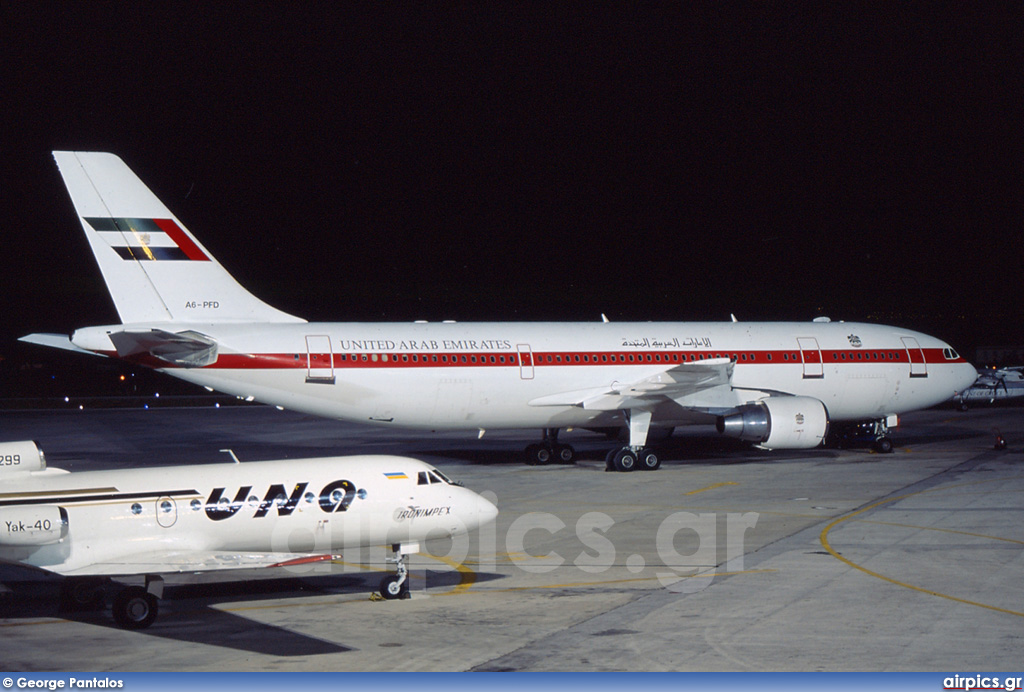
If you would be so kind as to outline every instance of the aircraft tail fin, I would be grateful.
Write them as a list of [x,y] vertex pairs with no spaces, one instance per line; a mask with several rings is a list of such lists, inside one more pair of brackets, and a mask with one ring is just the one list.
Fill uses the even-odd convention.
[[300,322],[304,320],[275,309],[252,295],[232,277],[119,157],[109,153],[54,151],[54,157],[122,322],[127,324],[141,322]]

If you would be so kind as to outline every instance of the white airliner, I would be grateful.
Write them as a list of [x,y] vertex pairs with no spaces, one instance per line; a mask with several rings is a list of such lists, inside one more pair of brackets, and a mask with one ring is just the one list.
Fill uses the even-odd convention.
[[46,467],[44,455],[33,442],[0,442],[0,560],[65,576],[64,601],[84,605],[96,599],[105,578],[145,577],[146,586],[126,585],[113,600],[113,615],[119,624],[130,629],[146,628],[155,620],[165,574],[285,566],[332,559],[338,550],[383,545],[393,547],[397,572],[382,579],[380,590],[385,599],[408,595],[407,554],[418,552],[420,540],[462,535],[494,520],[498,509],[485,498],[448,480],[440,471],[418,460],[392,456],[361,456],[100,471],[74,473]]
[[108,153],[55,151],[54,155],[122,323],[78,329],[72,335],[32,334],[23,341],[124,359],[221,392],[321,416],[423,430],[543,429],[544,440],[527,448],[529,462],[573,461],[574,449],[556,440],[559,428],[629,428],[629,445],[609,451],[608,466],[621,471],[658,468],[660,460],[647,445],[648,430],[694,423],[716,424],[720,431],[771,449],[813,448],[824,441],[830,422],[874,420],[879,445],[891,450],[888,431],[900,414],[948,400],[974,383],[976,370],[943,341],[921,333],[895,327],[842,322],[760,323],[311,323],[268,306],[241,287],[120,158]]

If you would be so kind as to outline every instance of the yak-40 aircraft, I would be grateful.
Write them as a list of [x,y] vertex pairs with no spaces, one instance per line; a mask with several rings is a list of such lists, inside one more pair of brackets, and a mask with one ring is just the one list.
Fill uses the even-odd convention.
[[659,456],[647,446],[649,430],[695,423],[715,424],[720,432],[772,449],[806,449],[821,445],[832,423],[873,421],[877,447],[891,451],[889,432],[900,414],[946,401],[975,382],[976,370],[945,342],[921,333],[890,326],[817,320],[806,323],[676,322],[652,323],[310,323],[265,304],[239,285],[172,213],[116,155],[91,152],[53,152],[122,323],[78,329],[72,335],[30,334],[23,341],[127,360],[215,390],[311,414],[385,426],[439,430],[543,429],[543,439],[527,449],[530,463],[571,462],[576,452],[556,439],[559,428],[628,428],[628,444],[608,452],[608,467],[623,471],[658,468]]
[[419,551],[419,542],[431,538],[459,536],[492,522],[498,510],[489,500],[452,482],[436,469],[416,459],[391,456],[363,456],[234,463],[71,473],[46,466],[44,455],[34,442],[0,442],[0,561],[64,576],[62,599],[68,607],[99,606],[107,580],[121,584],[112,603],[114,619],[129,630],[147,627],[155,620],[166,574],[297,566],[335,558],[337,551],[367,546],[392,546],[397,572],[382,579],[379,591],[386,599],[408,596],[407,555]]

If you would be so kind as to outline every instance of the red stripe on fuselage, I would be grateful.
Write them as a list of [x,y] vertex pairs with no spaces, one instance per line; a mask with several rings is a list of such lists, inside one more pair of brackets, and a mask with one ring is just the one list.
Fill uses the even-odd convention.
[[[694,352],[604,352],[598,351],[578,352],[490,353],[352,353],[340,354],[314,353],[313,368],[358,369],[382,369],[492,367],[518,368],[525,367],[613,366],[666,365],[673,366],[725,357],[733,359],[736,365],[805,365],[799,350],[753,351],[731,351],[714,350]],[[217,362],[202,369],[262,370],[293,369],[306,370],[310,365],[307,352],[281,354],[219,354]],[[822,350],[820,361],[815,351],[805,364],[824,367],[830,365],[912,363],[906,350],[888,349],[849,349],[845,350]],[[962,358],[947,359],[940,348],[924,349],[925,364],[936,365],[967,362]],[[145,354],[125,359],[153,368],[168,368],[179,367]],[[921,364],[920,352],[915,350],[912,354],[914,363]],[[112,352],[106,355],[118,357]]]

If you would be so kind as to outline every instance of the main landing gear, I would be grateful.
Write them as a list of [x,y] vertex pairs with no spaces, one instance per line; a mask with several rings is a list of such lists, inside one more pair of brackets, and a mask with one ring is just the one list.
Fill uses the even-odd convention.
[[[145,586],[133,585],[122,585],[114,597],[112,604],[112,614],[116,623],[123,629],[136,630],[147,628],[155,622],[159,611],[158,600],[163,594],[164,581],[161,577],[154,575],[145,575]],[[60,600],[62,610],[67,611],[95,610],[102,607],[104,599],[104,588],[111,581],[101,578],[69,578],[62,584]]]
[[629,425],[629,445],[621,448],[611,450],[606,457],[606,471],[629,472],[635,470],[656,470],[661,466],[661,461],[656,452],[646,445],[652,414],[650,410],[636,409],[627,411],[627,418]]
[[661,461],[656,452],[652,448],[642,447],[635,449],[631,447],[610,450],[606,456],[606,471],[629,472],[635,470],[657,470],[661,466]]
[[529,445],[526,449],[526,464],[531,465],[543,465],[551,463],[568,464],[574,463],[576,452],[571,445],[558,442],[558,428],[553,428],[544,429],[544,437],[543,442]]
[[[652,414],[649,410],[636,409],[626,411],[626,417],[629,424],[629,444],[621,448],[611,450],[606,457],[606,470],[624,472],[635,470],[656,470],[661,466],[661,460],[655,451],[647,446],[647,440]],[[558,428],[549,428],[544,430],[543,442],[529,445],[526,449],[526,464],[531,465],[543,465],[552,463],[573,464],[576,454],[574,448],[570,445],[558,442]]]
[[387,562],[396,564],[396,573],[383,578],[380,583],[380,595],[387,600],[410,598],[407,559],[408,555],[419,551],[419,543],[405,543],[401,544],[393,544],[392,549],[395,557],[387,558]]

